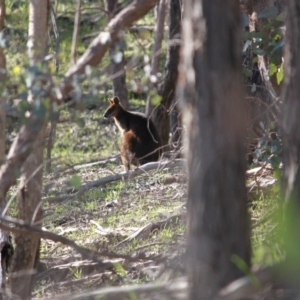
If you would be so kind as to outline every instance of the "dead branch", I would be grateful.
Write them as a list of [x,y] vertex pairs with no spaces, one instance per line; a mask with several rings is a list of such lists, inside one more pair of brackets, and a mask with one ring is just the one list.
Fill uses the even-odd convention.
[[186,217],[186,213],[182,213],[167,218],[163,220],[156,222],[148,224],[134,233],[130,236],[116,245],[116,248],[123,244],[131,241],[135,239],[137,240],[140,239],[144,239],[148,238],[151,233],[156,230],[160,230],[171,227],[179,221],[184,221]]
[[70,80],[72,76],[84,73],[86,65],[96,66],[101,60],[104,55],[108,50],[114,41],[117,40],[119,32],[130,26],[131,24],[139,19],[155,6],[158,0],[136,0],[129,5],[125,8],[110,21],[107,27],[107,31],[102,32],[94,39],[85,52],[77,62],[76,65],[73,66],[67,71],[65,80],[61,86],[61,98],[63,99],[73,88]]
[[[44,230],[36,226],[18,219],[10,217],[5,217],[1,216],[0,219],[0,228],[8,232],[21,233],[29,235],[33,235],[41,238],[51,240],[55,242],[59,242],[74,249],[76,251],[81,254],[84,258],[95,261],[100,264],[101,268],[105,270],[109,268],[113,268],[113,264],[109,262],[104,262],[98,258],[101,254],[90,250],[85,248],[78,245],[73,241],[57,234]],[[12,228],[11,225],[15,225]]]
[[[105,288],[79,293],[66,294],[55,298],[57,300],[77,300],[81,299],[88,300],[100,299],[107,300],[122,300],[129,299],[130,295],[134,295],[134,299],[142,299],[146,300],[150,299],[154,299],[155,296],[159,298],[156,299],[167,299],[180,300],[187,299],[187,283],[185,279],[181,278],[173,282],[153,283],[134,285],[115,287],[111,287]],[[40,300],[48,300],[54,298],[43,298]]]
[[[41,229],[41,228],[19,219],[14,218],[10,217],[5,217],[1,216],[0,219],[0,228],[8,232],[23,233],[29,235],[34,235],[43,239],[61,243],[72,248],[80,254],[81,254],[83,258],[94,261],[104,268],[102,271],[113,267],[113,264],[109,262],[104,262],[97,257],[107,257],[113,259],[123,259],[129,261],[136,261],[142,259],[144,259],[143,255],[133,257],[129,255],[119,254],[113,251],[105,250],[100,252],[96,252],[80,246],[73,241],[69,239],[55,233]],[[148,259],[152,259],[150,256]]]
[[222,289],[219,294],[214,300],[231,300],[248,299],[253,296],[264,288],[271,283],[275,284],[277,288],[296,288],[299,293],[299,278],[295,278],[295,275],[289,272],[290,266],[284,261],[273,266],[254,272],[248,276],[243,277],[236,280],[231,283]]
[[183,166],[185,161],[184,159],[177,159],[173,161],[166,161],[154,162],[148,163],[138,168],[133,171],[127,171],[129,172],[124,171],[118,174],[111,175],[100,179],[95,181],[92,181],[80,187],[76,193],[67,195],[63,195],[56,197],[47,197],[42,199],[42,201],[48,201],[55,202],[59,203],[63,201],[69,200],[75,197],[79,197],[88,190],[102,186],[106,184],[121,180],[132,179],[140,175],[147,174],[148,171],[155,170],[159,171],[165,168],[174,168],[179,166]]

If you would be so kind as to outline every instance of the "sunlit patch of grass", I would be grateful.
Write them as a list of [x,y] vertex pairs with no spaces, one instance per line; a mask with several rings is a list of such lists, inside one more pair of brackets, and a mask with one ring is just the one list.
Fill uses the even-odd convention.
[[[282,249],[282,238],[280,235],[280,225],[277,211],[279,210],[279,206],[280,202],[278,194],[270,191],[264,193],[254,201],[251,210],[251,215],[254,220],[254,227],[252,231],[253,263],[255,265],[263,266],[272,265],[279,262],[283,259],[285,254]],[[260,222],[258,226],[255,226],[256,222]]]

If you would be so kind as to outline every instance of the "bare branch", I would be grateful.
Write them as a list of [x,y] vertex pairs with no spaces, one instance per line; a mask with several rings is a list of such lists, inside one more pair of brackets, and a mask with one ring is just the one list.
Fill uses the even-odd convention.
[[110,21],[107,27],[107,31],[101,33],[94,39],[85,52],[77,62],[77,63],[68,70],[66,74],[66,78],[62,85],[61,93],[63,99],[73,88],[70,82],[70,78],[75,75],[82,74],[85,70],[86,65],[96,66],[101,60],[104,55],[113,43],[118,37],[119,32],[130,26],[134,22],[141,18],[144,15],[152,8],[154,7],[158,0],[136,0],[129,5],[124,9],[114,18]]
[[[22,220],[10,217],[0,217],[0,228],[6,231],[20,234],[21,233],[45,239],[51,240],[55,242],[59,242],[63,244],[72,248],[80,254],[81,254],[83,258],[95,261],[101,264],[101,266],[104,270],[109,268],[113,268],[113,264],[109,262],[104,262],[97,257],[101,256],[106,255],[112,256],[115,258],[124,258],[128,259],[131,257],[127,256],[117,255],[116,253],[114,256],[113,252],[107,252],[99,253],[80,246],[73,241],[62,236],[49,231],[44,230],[39,227],[26,222]],[[15,227],[11,227],[12,224]]]
[[75,197],[79,197],[85,192],[93,188],[99,187],[111,182],[128,179],[131,179],[143,174],[147,173],[148,171],[155,170],[161,170],[167,167],[172,168],[184,165],[185,159],[178,159],[173,161],[168,161],[154,162],[148,163],[138,168],[133,171],[127,171],[129,172],[124,171],[118,174],[111,175],[100,179],[95,181],[92,181],[80,187],[76,193],[68,195],[62,195],[57,197],[53,197],[43,198],[42,201],[60,202],[71,199]]

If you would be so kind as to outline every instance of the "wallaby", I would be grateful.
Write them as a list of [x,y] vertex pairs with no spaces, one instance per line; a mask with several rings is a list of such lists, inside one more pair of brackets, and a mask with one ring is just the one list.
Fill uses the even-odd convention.
[[104,114],[104,118],[113,118],[121,133],[122,138],[121,153],[121,159],[126,170],[130,170],[130,165],[139,166],[148,162],[158,161],[161,153],[160,148],[161,145],[159,136],[153,122],[141,113],[128,111],[123,108],[118,97],[116,96],[109,100],[109,106]]

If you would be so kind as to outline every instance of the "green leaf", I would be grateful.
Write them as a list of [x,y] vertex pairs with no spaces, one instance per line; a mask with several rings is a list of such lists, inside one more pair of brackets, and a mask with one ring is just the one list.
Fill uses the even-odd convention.
[[274,75],[277,71],[277,66],[275,64],[271,63],[269,67],[269,74],[270,76]]
[[235,254],[233,254],[230,259],[237,267],[239,269],[240,269],[243,274],[247,275],[253,285],[257,287],[260,287],[260,283],[256,276],[253,274],[251,270],[247,264],[242,258]]
[[285,12],[281,12],[276,18],[276,22],[277,21],[283,22],[285,19]]
[[253,42],[251,40],[247,40],[244,44],[244,46],[242,52],[246,52],[246,51],[251,44]]
[[284,76],[284,72],[283,65],[282,63],[280,69],[279,67],[276,75],[277,83],[279,86],[282,81]]
[[276,170],[275,168],[274,174],[273,174],[275,179],[280,180],[281,178],[281,171],[278,167]]
[[247,77],[251,77],[252,75],[252,71],[248,68],[243,68],[243,74]]
[[269,125],[269,128],[272,130],[276,129],[275,128],[275,124],[272,120]]
[[260,12],[258,15],[258,18],[271,18],[277,16],[278,12],[278,8],[274,6],[270,6],[272,7],[268,7]]
[[161,98],[163,98],[159,95],[157,94],[153,96],[152,96],[151,100],[151,104],[155,106],[159,105],[161,102]]
[[76,124],[81,128],[83,128],[85,125],[85,120],[82,118],[77,118],[76,120]]
[[260,127],[264,130],[265,128],[264,124],[261,120],[259,123]]
[[284,40],[282,40],[277,43],[276,44],[272,50],[272,53],[278,49],[283,47],[284,45]]
[[114,263],[114,267],[118,274],[124,277],[126,276],[126,272],[122,265],[119,263]]
[[280,192],[280,185],[278,184],[274,184],[272,187],[273,192],[278,193]]
[[261,55],[262,56],[266,54],[266,51],[262,49],[258,48],[254,49],[253,48],[253,52],[257,55]]
[[82,185],[81,181],[81,177],[77,175],[73,175],[69,180],[69,184],[74,188],[77,189]]

